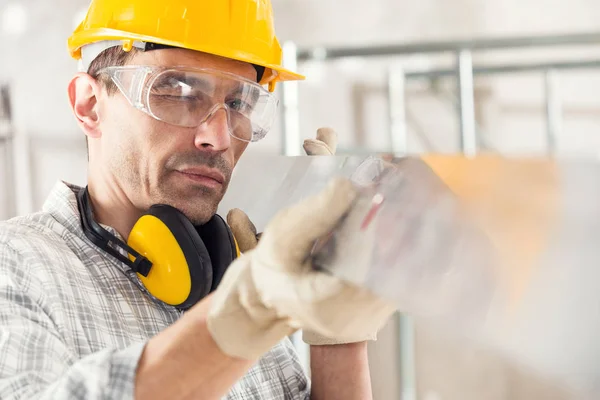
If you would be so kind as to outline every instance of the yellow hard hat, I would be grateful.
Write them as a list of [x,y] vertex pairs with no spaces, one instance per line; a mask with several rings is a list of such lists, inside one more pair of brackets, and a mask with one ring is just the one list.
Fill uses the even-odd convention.
[[69,52],[73,58],[80,60],[82,56],[81,48],[87,45],[106,41],[121,44],[126,52],[142,43],[149,43],[189,49],[250,63],[265,68],[260,84],[269,84],[269,89],[273,91],[276,83],[281,81],[302,80],[303,76],[282,67],[282,48],[275,34],[271,0],[171,0],[167,1],[151,0],[92,0],[85,18],[76,29],[68,41]]

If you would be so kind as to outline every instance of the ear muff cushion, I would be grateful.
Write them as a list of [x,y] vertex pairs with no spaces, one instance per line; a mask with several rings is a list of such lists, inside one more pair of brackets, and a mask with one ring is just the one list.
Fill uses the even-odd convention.
[[196,227],[199,235],[206,246],[212,262],[213,270],[213,279],[211,291],[216,289],[227,269],[232,262],[237,256],[238,252],[236,243],[232,233],[224,219],[216,214],[206,224]]
[[[151,294],[168,304],[182,308],[190,308],[210,292],[213,280],[212,265],[209,252],[199,236],[194,226],[185,215],[178,210],[168,205],[155,205],[139,220],[137,225],[142,225],[144,220],[160,221],[171,234],[175,242],[173,246],[164,246],[170,242],[163,238],[161,243],[152,243],[157,248],[153,251],[154,256],[149,258],[153,265],[151,272],[146,279],[140,277],[142,281]],[[182,276],[187,275],[189,279],[189,285],[184,284]],[[183,255],[183,262],[175,256],[179,248],[179,255]],[[146,234],[156,236],[156,229]]]

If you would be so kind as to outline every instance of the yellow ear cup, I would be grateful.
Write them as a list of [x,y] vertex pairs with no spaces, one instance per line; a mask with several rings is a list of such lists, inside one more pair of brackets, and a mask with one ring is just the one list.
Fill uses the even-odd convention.
[[241,254],[241,253],[238,242],[237,241],[235,238],[236,237],[232,235],[235,247],[236,253],[236,258],[238,258]]
[[152,215],[144,215],[135,223],[128,240],[128,244],[151,261],[153,265],[147,277],[138,274],[146,289],[156,298],[170,305],[180,305],[188,298],[192,285],[188,263],[180,245],[171,231],[160,219]]

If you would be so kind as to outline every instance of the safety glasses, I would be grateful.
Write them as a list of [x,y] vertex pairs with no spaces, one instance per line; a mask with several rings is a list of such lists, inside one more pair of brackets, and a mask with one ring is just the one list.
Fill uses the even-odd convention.
[[222,109],[226,112],[230,135],[245,142],[256,142],[263,138],[271,128],[277,112],[278,101],[275,96],[257,83],[232,74],[215,70],[183,67],[134,66],[115,66],[102,69],[98,73],[108,75],[133,106],[156,119],[173,125],[192,128],[200,126],[210,120],[213,115]]

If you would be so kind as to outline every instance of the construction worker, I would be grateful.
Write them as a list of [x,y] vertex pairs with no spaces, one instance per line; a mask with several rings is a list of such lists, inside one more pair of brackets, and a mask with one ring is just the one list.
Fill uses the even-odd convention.
[[[346,180],[334,180],[327,189],[279,213],[267,226],[259,242],[243,248],[234,236],[248,235],[249,221],[231,214],[233,230],[215,212],[227,188],[233,169],[247,147],[263,138],[272,126],[277,104],[273,92],[278,82],[303,78],[281,66],[281,49],[273,30],[272,8],[269,0],[168,0],[92,0],[86,17],[67,42],[71,53],[81,68],[68,85],[68,96],[76,122],[87,138],[89,161],[86,187],[58,181],[40,212],[0,223],[0,398],[85,399],[364,399],[371,398],[366,346],[394,309],[368,292],[311,269],[308,257],[313,241],[330,232],[357,196],[354,187]],[[311,380],[303,370],[288,336],[301,328],[311,348]],[[331,147],[322,136],[306,145],[327,150]]]

